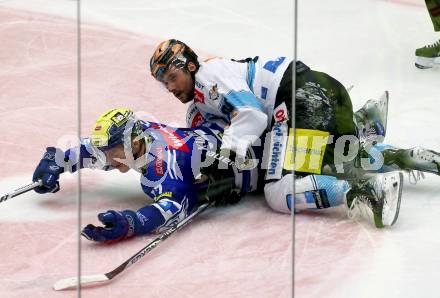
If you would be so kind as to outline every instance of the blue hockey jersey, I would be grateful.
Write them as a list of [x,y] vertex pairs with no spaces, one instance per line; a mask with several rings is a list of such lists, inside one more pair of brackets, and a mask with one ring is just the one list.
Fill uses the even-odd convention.
[[[202,187],[206,187],[206,183],[195,183],[200,176],[200,166],[204,161],[207,154],[213,154],[221,145],[221,135],[224,131],[215,123],[207,124],[193,128],[174,128],[158,123],[141,121],[143,136],[147,145],[146,163],[134,169],[141,173],[141,187],[147,196],[154,200],[153,204],[145,206],[136,211],[134,235],[140,235],[153,232],[160,232],[176,224],[188,216],[197,206],[198,202],[197,193]],[[92,145],[89,138],[81,140],[81,146],[67,150],[65,156],[70,162],[72,172],[77,170],[78,165],[82,168],[96,168],[106,170],[112,170],[111,166],[106,163],[104,154]],[[258,179],[258,167],[248,170],[234,170],[236,187],[244,193],[256,190]],[[253,155],[257,165],[260,156]]]

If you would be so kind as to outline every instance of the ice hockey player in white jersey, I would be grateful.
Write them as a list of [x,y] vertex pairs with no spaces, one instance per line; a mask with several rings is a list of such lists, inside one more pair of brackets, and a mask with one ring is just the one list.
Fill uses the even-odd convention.
[[[265,196],[268,203],[275,211],[290,212],[293,199],[293,168],[285,165],[284,160],[292,159],[292,155],[287,156],[287,137],[289,133],[293,138],[293,131],[289,130],[291,126],[292,76],[293,77],[292,61],[284,57],[269,59],[258,57],[239,60],[216,58],[200,61],[197,55],[183,42],[173,39],[160,43],[150,60],[150,73],[183,103],[192,102],[187,114],[188,126],[196,126],[205,121],[215,121],[220,119],[228,124],[225,128],[222,147],[226,153],[233,151],[243,156],[248,146],[258,140],[265,130],[271,131],[264,144],[269,159],[266,179]],[[301,187],[297,182],[297,189],[313,196],[308,196],[307,203],[315,197],[317,208],[332,207],[339,204],[348,188],[348,183],[328,176],[320,176],[318,187],[317,179],[296,179],[307,187]],[[320,114],[333,123],[345,116],[351,121],[333,130],[343,134],[356,133],[352,115],[351,103],[347,93],[346,97],[340,96],[350,105],[340,104],[350,112],[345,114],[343,109],[339,109],[341,117],[332,117],[337,113],[329,107],[325,106],[320,110],[316,110],[317,117],[309,117],[314,110],[309,110],[308,97],[305,98],[304,117],[309,120],[318,119]],[[324,74],[309,71],[307,67],[300,63],[297,67],[300,73],[316,75],[324,81],[331,77]],[[324,186],[329,194],[319,200],[318,188]],[[301,195],[299,193],[295,199],[295,208],[300,208]],[[327,157],[333,152],[329,145]],[[309,121],[303,125],[310,126]],[[311,178],[319,176],[307,175]],[[313,97],[320,98],[318,94]],[[377,226],[383,226],[381,222]]]
[[[289,129],[290,125],[292,90],[292,62],[284,57],[273,59],[263,59],[259,57],[237,60],[217,58],[200,61],[195,53],[184,43],[173,39],[164,42],[159,45],[150,60],[150,69],[153,76],[159,81],[183,103],[193,101],[188,113],[190,120],[189,125],[198,125],[202,120],[213,121],[220,119],[229,124],[225,129],[222,148],[227,152],[231,150],[243,155],[246,147],[253,143],[265,129],[272,130],[271,135],[263,145],[269,145],[269,166],[267,170],[265,191],[266,199],[273,209],[283,212],[289,212],[292,204],[293,188],[293,175],[286,166],[285,160],[293,157],[287,153],[287,134],[293,135]],[[349,182],[322,175],[310,175],[310,173],[319,174],[325,165],[333,166],[334,145],[325,147],[319,171],[308,172],[299,168],[301,176],[297,177],[295,201],[295,209],[301,205],[319,208],[332,207],[339,204],[347,191],[347,203],[350,208],[361,203],[376,214],[373,218],[377,227],[393,224],[397,218],[402,178],[400,173],[392,173],[361,179],[349,186]],[[345,89],[338,81],[323,73],[312,71],[302,63],[296,63],[297,84],[296,117],[296,125],[309,133],[319,133],[323,131],[336,137],[347,135],[359,136],[358,132],[365,133],[366,127],[361,125],[358,131],[354,122],[351,101]],[[392,210],[392,216],[381,215],[384,209]],[[318,190],[324,188],[328,193],[323,196]],[[394,198],[387,200],[385,196],[373,194],[387,194]],[[383,206],[384,202],[391,202],[391,206]],[[381,134],[381,129],[378,125],[376,133]],[[357,197],[370,199],[358,200]],[[284,150],[278,150],[281,144]],[[383,221],[377,218],[389,218]],[[383,203],[376,204],[375,200]]]
[[[238,60],[219,58],[212,58],[201,61],[191,48],[181,41],[170,39],[159,44],[150,60],[150,70],[154,78],[160,82],[183,103],[192,103],[188,111],[192,118],[190,125],[195,126],[204,121],[212,122],[221,121],[225,123],[220,154],[233,160],[243,158],[251,145],[267,146],[268,154],[273,157],[267,163],[272,167],[267,171],[273,174],[266,176],[267,184],[271,183],[272,189],[280,188],[285,190],[285,194],[279,194],[285,201],[292,197],[293,187],[293,174],[291,170],[282,171],[282,163],[286,150],[286,142],[278,142],[277,140],[287,140],[289,132],[293,137],[293,131],[288,129],[291,125],[292,80],[293,73],[292,60],[285,57],[264,58],[257,57]],[[272,131],[273,138],[259,140],[266,131]],[[267,193],[270,188],[268,184],[265,188],[266,197],[271,197]]]
[[204,118],[208,121],[219,118],[230,124],[224,130],[222,148],[244,156],[247,148],[259,138],[266,129],[270,129],[276,121],[288,120],[287,127],[290,123],[291,97],[286,98],[283,93],[283,83],[292,72],[291,68],[287,70],[292,64],[292,60],[285,57],[276,57],[269,59],[258,57],[241,60],[226,59],[218,57],[200,61],[195,53],[184,43],[174,39],[170,39],[159,44],[150,60],[150,68],[152,76],[159,81],[183,103],[193,101]]

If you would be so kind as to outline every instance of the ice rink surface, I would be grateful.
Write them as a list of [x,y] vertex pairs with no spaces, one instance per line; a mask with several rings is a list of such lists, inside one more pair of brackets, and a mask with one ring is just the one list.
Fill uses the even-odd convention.
[[[290,297],[292,252],[294,246],[295,297],[439,297],[436,282],[440,278],[437,230],[440,226],[440,177],[428,175],[416,185],[405,184],[399,221],[391,229],[377,230],[365,222],[348,220],[344,208],[298,214],[295,218],[295,238],[292,242],[289,216],[271,212],[261,196],[248,197],[235,207],[210,210],[158,247],[152,253],[108,285],[82,289],[80,297]],[[107,108],[126,106],[143,114],[147,118],[178,125],[183,125],[185,107],[175,100],[148,75],[147,60],[158,41],[172,37],[183,40],[204,54],[240,58],[256,55],[290,55],[293,51],[293,4],[289,1],[170,1],[166,2],[109,0],[105,1],[82,1],[81,71],[82,75],[81,129],[83,137],[88,135],[95,119]],[[378,97],[386,89],[391,94],[386,142],[399,147],[422,146],[440,151],[439,90],[440,68],[422,71],[414,67],[414,50],[439,38],[433,30],[423,1],[337,0],[329,1],[299,0],[298,57],[313,68],[333,75],[347,87],[355,85],[351,92],[354,108],[358,110],[367,99]],[[77,47],[76,2],[67,0],[0,1],[0,125],[4,128],[0,144],[0,194],[30,182],[31,175],[46,146],[55,145],[67,148],[77,133]],[[1,236],[0,297],[76,297],[76,291],[56,292],[50,288],[56,280],[77,275],[77,250],[76,175],[61,177],[61,191],[54,195],[39,196],[31,192],[1,204],[0,213]],[[137,173],[120,174],[85,170],[83,174],[82,224],[97,223],[96,214],[109,209],[136,209],[148,203],[141,192]],[[112,245],[96,245],[83,239],[81,268],[83,274],[104,273],[113,269],[145,245],[154,236],[146,236]]]

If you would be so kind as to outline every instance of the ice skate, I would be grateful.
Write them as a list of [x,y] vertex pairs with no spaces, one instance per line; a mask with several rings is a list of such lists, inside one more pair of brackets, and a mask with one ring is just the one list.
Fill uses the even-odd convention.
[[403,174],[400,172],[391,172],[383,174],[378,174],[370,178],[359,180],[353,183],[351,188],[346,195],[346,202],[348,209],[348,218],[354,218],[359,215],[364,218],[373,223],[377,228],[381,228],[393,225],[397,220],[399,212],[403,182]]
[[425,46],[421,48],[416,49],[415,56],[416,54],[416,59],[415,66],[421,69],[426,69],[431,68],[436,65],[440,65],[440,40],[433,44]]
[[371,99],[367,101],[363,107],[354,113],[354,118],[356,125],[359,139],[362,144],[368,143],[372,143],[383,142],[386,134],[387,116],[388,110],[389,94],[386,90],[379,100],[375,100]]
[[383,151],[385,165],[392,166],[396,166],[400,169],[409,171],[413,170],[435,174],[440,175],[440,154],[438,152],[420,147],[417,147],[409,149],[387,149]]

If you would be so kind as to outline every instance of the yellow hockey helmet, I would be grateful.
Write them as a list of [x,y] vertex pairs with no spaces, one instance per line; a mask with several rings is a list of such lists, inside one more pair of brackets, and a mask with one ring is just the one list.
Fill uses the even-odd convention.
[[110,109],[100,116],[96,122],[90,138],[93,145],[100,150],[105,151],[114,147],[119,144],[124,144],[124,136],[139,136],[142,132],[140,121],[136,119],[135,115],[131,110],[124,108]]

